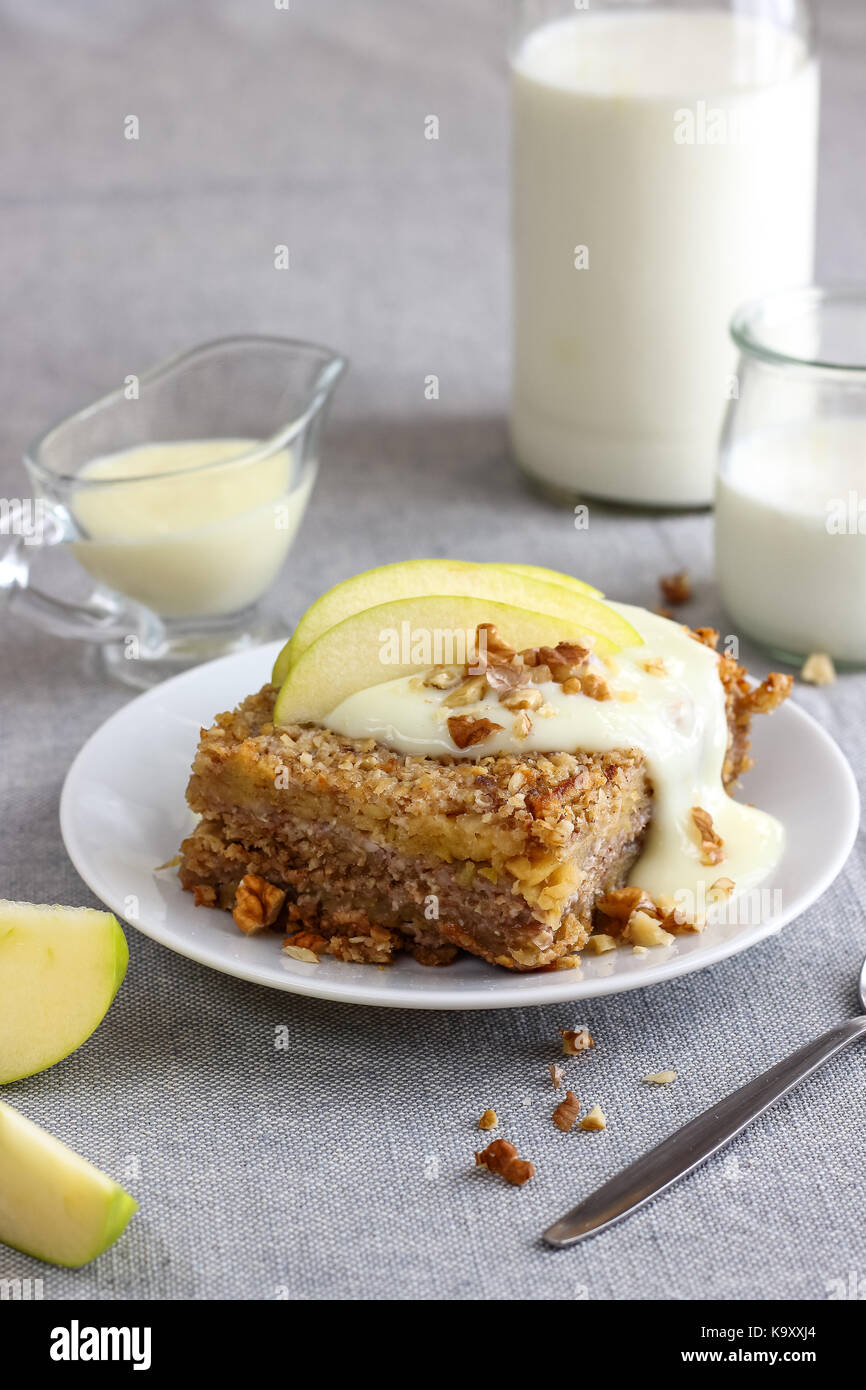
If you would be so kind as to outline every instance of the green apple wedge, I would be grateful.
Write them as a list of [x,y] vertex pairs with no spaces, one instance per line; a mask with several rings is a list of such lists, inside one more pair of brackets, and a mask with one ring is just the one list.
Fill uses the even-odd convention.
[[613,611],[597,605],[603,614],[609,610],[612,619],[609,634],[589,633],[582,623],[546,612],[533,611],[478,596],[438,595],[400,599],[359,612],[328,629],[294,661],[279,693],[273,719],[277,725],[318,722],[356,691],[427,669],[433,664],[459,664],[471,647],[477,625],[492,622],[502,637],[517,649],[567,640],[592,642],[596,651],[609,652],[617,649],[617,637],[626,645],[640,645],[643,639]]
[[365,571],[334,586],[311,605],[300,620],[294,634],[276,658],[271,681],[281,686],[291,665],[326,631],[356,613],[389,601],[426,596],[457,594],[472,597],[477,596],[583,623],[585,630],[605,634],[604,626],[599,627],[598,591],[566,576],[532,566],[483,564],[443,559],[398,562]]
[[44,906],[0,900],[0,1084],[15,1080],[46,1069],[77,1049],[94,1031],[106,1013],[124,977],[128,962],[128,946],[116,918],[108,912],[53,906]]
[[53,1264],[76,1267],[87,1263],[115,1243],[139,1205],[121,1186],[67,1146],[4,1102],[0,1102],[0,1242],[17,1250]]

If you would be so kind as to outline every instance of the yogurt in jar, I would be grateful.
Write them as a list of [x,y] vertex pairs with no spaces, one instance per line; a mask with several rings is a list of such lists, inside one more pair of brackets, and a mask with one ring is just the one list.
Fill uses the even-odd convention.
[[586,13],[545,24],[529,33],[513,56],[513,195],[515,354],[511,431],[515,452],[525,471],[558,490],[654,505],[706,505],[712,498],[717,437],[737,360],[726,330],[736,305],[768,289],[808,282],[812,273],[819,89],[817,64],[804,38],[767,21],[725,10],[657,10]]

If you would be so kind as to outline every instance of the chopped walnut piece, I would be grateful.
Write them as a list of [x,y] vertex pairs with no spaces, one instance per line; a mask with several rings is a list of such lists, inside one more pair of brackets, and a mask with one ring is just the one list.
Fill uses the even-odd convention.
[[800,672],[801,678],[804,682],[820,686],[830,685],[836,681],[837,677],[835,667],[831,657],[825,653],[813,653],[807,658]]
[[485,718],[473,718],[468,715],[456,715],[448,718],[447,723],[452,740],[458,748],[464,749],[486,741],[496,731],[502,730],[503,726]]
[[526,673],[522,666],[507,664],[489,664],[486,669],[485,678],[488,685],[500,698],[519,687],[526,679]]
[[553,680],[560,683],[575,675],[590,655],[590,649],[573,642],[563,641],[555,647],[541,646],[537,651],[537,664],[546,666],[550,669]]
[[717,629],[706,627],[701,627],[694,629],[687,629],[690,635],[701,644],[706,646],[713,650],[716,650],[720,635]]
[[578,1055],[594,1046],[594,1040],[587,1029],[574,1030],[559,1029],[562,1039],[562,1052],[567,1055]]
[[545,664],[537,664],[531,668],[529,673],[531,681],[536,684],[547,683],[552,681],[553,677],[550,668]]
[[602,702],[610,700],[612,696],[610,688],[604,679],[592,672],[586,672],[581,678],[581,693],[594,700]]
[[616,949],[617,943],[616,938],[610,935],[603,933],[595,933],[589,939],[584,947],[584,951],[589,954],[601,954]]
[[586,1131],[600,1131],[606,1128],[606,1118],[600,1107],[596,1104],[579,1123],[579,1128]]
[[506,709],[515,711],[526,710],[536,710],[544,703],[544,698],[541,692],[531,686],[522,685],[500,696],[500,701]]
[[672,935],[663,929],[658,920],[643,911],[636,911],[628,921],[624,934],[624,938],[635,946],[647,948],[668,945],[673,939]]
[[700,837],[701,851],[701,862],[705,865],[710,866],[720,863],[724,858],[724,842],[714,828],[712,818],[709,813],[700,807],[692,807],[691,812],[692,819]]
[[688,602],[692,595],[691,581],[687,571],[683,570],[676,573],[664,576],[659,579],[659,587],[662,597],[666,603],[676,606]]
[[707,892],[707,899],[711,902],[723,901],[730,898],[735,889],[735,882],[729,877],[723,876],[713,882]]
[[453,668],[445,667],[435,667],[423,678],[423,685],[437,689],[453,689],[461,680],[461,674]]
[[752,689],[743,701],[743,707],[754,713],[768,713],[774,711],[790,694],[793,687],[793,675],[774,672],[769,674],[760,685]]
[[217,906],[217,891],[215,887],[211,885],[199,884],[194,887],[193,891],[194,905],[197,907],[207,907],[212,908]]
[[489,1171],[500,1175],[512,1185],[521,1186],[534,1176],[535,1170],[531,1162],[519,1158],[517,1148],[507,1140],[501,1138],[491,1142],[482,1152],[475,1152],[476,1166],[485,1167]]
[[532,721],[529,715],[526,711],[522,711],[515,716],[512,725],[512,730],[516,738],[525,739],[531,731],[533,726]]
[[483,1113],[479,1119],[477,1126],[480,1130],[487,1131],[491,1130],[497,1127],[498,1123],[498,1117],[495,1110],[488,1108]]
[[443,706],[450,708],[456,708],[476,703],[483,698],[486,688],[486,676],[480,673],[467,679],[442,701]]
[[485,655],[489,658],[495,658],[506,661],[510,661],[517,656],[515,649],[502,638],[494,624],[488,623],[479,624],[476,630],[476,644],[479,655]]
[[276,921],[286,897],[286,892],[269,883],[258,875],[246,874],[239,884],[236,893],[233,917],[236,924],[244,934],[254,934],[272,925]]
[[625,923],[638,909],[652,910],[654,906],[652,898],[639,886],[630,886],[610,891],[599,899],[596,906],[605,916]]
[[677,1071],[669,1069],[645,1076],[642,1080],[647,1084],[662,1086],[670,1084],[677,1078]]
[[582,687],[582,682],[580,677],[572,676],[562,682],[562,689],[565,694],[574,694],[581,693]]
[[658,677],[663,677],[667,675],[667,669],[664,660],[658,656],[639,663],[648,674]]
[[569,1088],[566,1092],[565,1097],[556,1108],[552,1115],[553,1124],[563,1132],[569,1132],[576,1121],[580,1108],[580,1101]]
[[564,1069],[561,1065],[555,1064],[550,1064],[548,1068],[550,1074],[554,1089],[559,1090],[565,1074]]

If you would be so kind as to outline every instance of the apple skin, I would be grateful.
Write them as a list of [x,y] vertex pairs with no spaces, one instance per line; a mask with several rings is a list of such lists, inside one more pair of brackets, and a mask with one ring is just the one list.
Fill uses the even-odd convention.
[[73,1052],[94,1032],[109,1008],[126,974],[129,946],[114,915],[101,911],[0,901],[0,1085],[46,1070]]
[[440,559],[421,559],[381,566],[352,577],[333,587],[312,604],[300,620],[292,637],[278,655],[272,673],[272,683],[281,686],[290,668],[305,650],[326,631],[356,613],[392,600],[450,594],[482,597],[538,612],[550,611],[561,617],[569,617],[569,607],[574,604],[590,632],[596,629],[587,613],[593,613],[592,601],[601,596],[599,591],[577,579],[535,566],[490,564]]
[[[384,635],[391,632],[400,633],[404,628],[429,634],[456,632],[472,634],[480,623],[492,622],[504,639],[519,649],[534,645],[552,645],[562,640],[587,641],[586,627],[547,612],[535,612],[474,595],[438,595],[400,599],[358,612],[324,632],[292,665],[275,704],[274,723],[281,726],[320,721],[354,692],[427,669],[431,663],[419,657],[407,662],[384,660],[382,653]],[[596,650],[609,651],[613,643],[597,640]],[[623,624],[627,633],[634,632],[627,623]],[[635,633],[636,646],[643,640]]]
[[118,1184],[55,1137],[0,1100],[0,1243],[51,1264],[77,1268],[91,1261],[115,1243],[138,1208],[138,1202]]

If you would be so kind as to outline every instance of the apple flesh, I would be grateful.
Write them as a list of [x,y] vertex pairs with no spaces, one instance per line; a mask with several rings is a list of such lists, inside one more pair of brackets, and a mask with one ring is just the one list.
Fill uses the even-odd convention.
[[[357,613],[390,601],[450,594],[487,599],[573,621],[598,637],[598,650],[602,650],[610,628],[619,626],[621,635],[628,625],[597,601],[598,591],[576,579],[534,566],[482,564],[442,559],[406,561],[369,570],[338,584],[313,603],[300,620],[294,634],[277,657],[271,681],[281,686],[291,666],[326,631]],[[626,643],[614,637],[612,650]],[[630,641],[636,640],[633,630],[629,629]]]
[[[409,598],[382,604],[355,614],[323,633],[293,664],[275,702],[274,723],[280,725],[320,721],[354,692],[427,669],[441,658],[430,653],[431,639],[464,636],[463,647],[470,647],[478,624],[493,622],[501,637],[517,649],[567,640],[579,642],[592,641],[596,651],[611,651],[614,641],[591,634],[579,622],[478,597],[443,595]],[[399,639],[396,657],[391,650],[392,634]],[[643,640],[634,632],[634,645]],[[451,664],[452,658],[445,655],[443,664]],[[627,634],[635,631],[623,622]],[[455,663],[462,659],[459,653],[453,656]],[[428,650],[422,650],[426,636]]]
[[19,1079],[50,1067],[80,1046],[93,1032],[106,1013],[124,977],[128,961],[128,947],[123,933],[113,914],[97,910],[35,905],[0,900],[0,1084]]
[[82,1157],[8,1105],[0,1101],[0,1243],[53,1264],[78,1267],[92,1260],[116,1241],[139,1205],[123,1188]]

